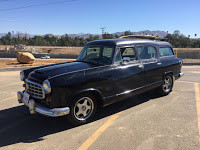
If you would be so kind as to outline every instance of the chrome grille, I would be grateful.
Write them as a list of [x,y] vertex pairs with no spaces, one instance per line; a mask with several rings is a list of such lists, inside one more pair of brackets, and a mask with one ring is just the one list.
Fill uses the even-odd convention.
[[30,94],[33,98],[42,99],[46,98],[45,97],[45,95],[42,84],[37,83],[32,81],[28,79],[26,79],[26,92]]

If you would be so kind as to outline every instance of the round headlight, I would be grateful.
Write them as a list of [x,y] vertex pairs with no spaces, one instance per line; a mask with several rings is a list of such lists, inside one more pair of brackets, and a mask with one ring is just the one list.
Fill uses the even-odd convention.
[[49,81],[47,80],[46,79],[43,83],[43,87],[46,94],[49,94],[51,91],[51,86]]
[[25,78],[24,73],[22,70],[20,73],[20,77],[21,81],[24,81]]

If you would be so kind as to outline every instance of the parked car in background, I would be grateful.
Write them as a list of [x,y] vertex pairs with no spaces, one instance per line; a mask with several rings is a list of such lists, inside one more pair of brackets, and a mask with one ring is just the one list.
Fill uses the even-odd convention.
[[45,55],[47,56],[42,56],[41,59],[50,59],[50,56],[49,56]]
[[86,44],[76,61],[49,65],[32,68],[21,71],[20,76],[21,80],[24,81],[25,91],[18,91],[18,99],[19,103],[23,103],[28,106],[31,114],[38,113],[45,115],[54,117],[66,115],[67,119],[73,124],[78,125],[89,122],[93,117],[98,107],[106,106],[113,103],[133,95],[139,94],[152,89],[156,89],[163,95],[168,95],[172,90],[175,80],[184,75],[181,71],[182,63],[182,59],[176,57],[172,47],[168,42],[155,41],[138,39],[139,40],[127,39],[112,39],[110,40],[105,40],[93,41]]
[[15,45],[15,47],[20,48],[25,48],[25,45],[21,44],[17,45]]

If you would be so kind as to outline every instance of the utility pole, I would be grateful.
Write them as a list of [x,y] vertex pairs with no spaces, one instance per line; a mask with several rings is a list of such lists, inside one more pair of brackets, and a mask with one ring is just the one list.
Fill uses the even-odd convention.
[[102,38],[103,40],[103,35],[106,28],[107,27],[104,27],[100,28],[102,31]]

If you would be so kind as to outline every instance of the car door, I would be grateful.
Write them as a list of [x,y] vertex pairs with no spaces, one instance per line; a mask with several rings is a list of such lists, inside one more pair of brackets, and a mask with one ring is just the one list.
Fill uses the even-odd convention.
[[136,90],[145,85],[144,78],[144,72],[143,67],[137,57],[136,52],[134,47],[119,47],[117,50],[117,51],[114,64],[116,68],[116,74],[117,72],[116,79],[116,86],[118,90],[118,94],[123,94],[132,92]]
[[139,45],[141,46],[136,46],[136,48],[140,61],[144,67],[144,76],[146,84],[146,85],[150,85],[155,83],[155,84],[162,81],[162,72],[160,68],[161,68],[161,64],[157,59],[157,51],[156,46],[150,45]]
[[[168,46],[161,46],[163,47],[159,47],[158,50],[158,59],[161,64],[162,68],[162,70],[161,70],[164,75],[167,72],[171,72],[175,73],[174,69],[177,67],[174,66],[175,64],[175,60],[176,62],[175,57],[176,59],[175,54],[172,48]],[[178,67],[181,65],[178,63],[176,65]]]

